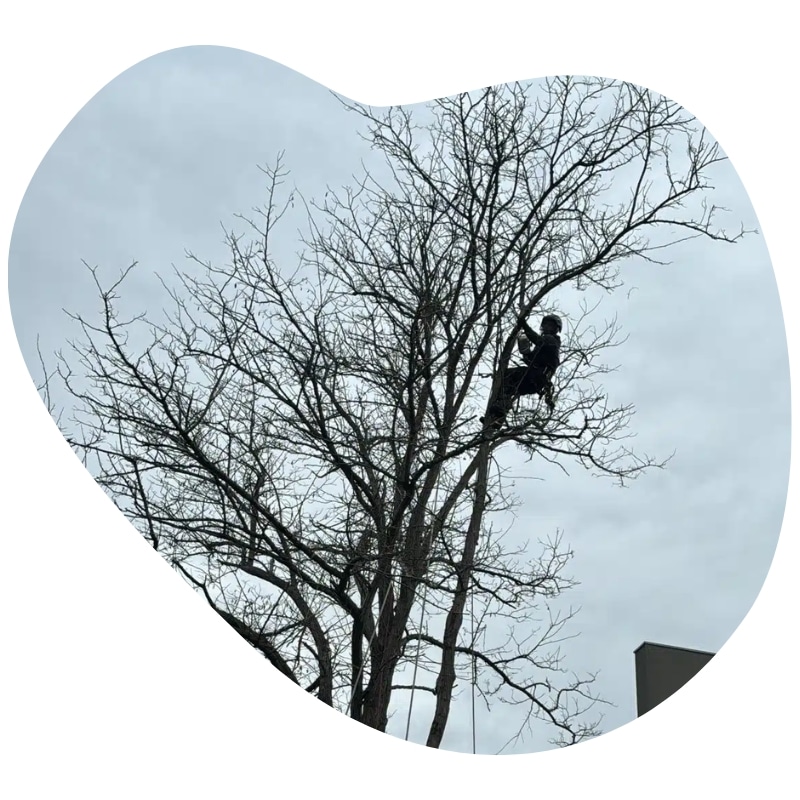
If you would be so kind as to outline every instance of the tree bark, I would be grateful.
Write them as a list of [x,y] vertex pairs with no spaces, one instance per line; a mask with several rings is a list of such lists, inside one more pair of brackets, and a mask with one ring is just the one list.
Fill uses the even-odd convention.
[[463,613],[471,582],[473,563],[483,521],[487,493],[489,456],[491,451],[491,443],[487,441],[483,443],[477,457],[478,461],[475,490],[475,497],[461,561],[458,570],[458,583],[455,595],[445,623],[441,667],[435,686],[436,706],[426,745],[435,748],[440,746],[448,720],[456,676],[455,669],[455,649],[463,620]]

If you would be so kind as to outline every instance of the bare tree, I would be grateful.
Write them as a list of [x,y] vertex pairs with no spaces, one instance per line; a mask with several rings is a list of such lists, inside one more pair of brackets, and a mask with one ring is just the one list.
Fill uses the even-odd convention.
[[[536,87],[502,86],[440,100],[428,106],[425,125],[401,107],[380,111],[350,104],[388,168],[386,181],[366,171],[355,186],[306,204],[308,227],[294,272],[271,260],[273,234],[294,195],[281,200],[285,171],[280,160],[267,173],[270,198],[245,235],[227,234],[231,262],[219,267],[190,255],[190,265],[169,289],[173,312],[162,321],[120,318],[120,281],[105,287],[92,268],[103,306],[97,323],[76,316],[84,335],[72,348],[77,364],[61,356],[59,372],[76,403],[68,438],[127,517],[231,625],[288,679],[365,724],[384,731],[396,691],[427,691],[436,701],[426,745],[441,746],[459,675],[474,682],[486,701],[522,704],[527,725],[539,719],[554,727],[558,744],[571,744],[598,733],[591,676],[569,675],[558,650],[573,612],[557,614],[549,603],[573,583],[562,574],[570,556],[558,535],[533,556],[509,550],[491,521],[512,503],[497,453],[512,441],[531,457],[560,464],[572,460],[623,483],[660,462],[633,453],[625,444],[632,408],[612,406],[602,388],[602,353],[619,341],[616,325],[595,326],[590,306],[571,322],[556,383],[556,411],[522,400],[500,433],[488,435],[477,421],[529,315],[556,309],[557,290],[617,289],[622,264],[647,258],[690,236],[736,241],[716,224],[709,176],[723,155],[695,120],[671,101],[633,85],[597,79],[553,78]],[[150,331],[145,345],[131,343],[138,330]]]

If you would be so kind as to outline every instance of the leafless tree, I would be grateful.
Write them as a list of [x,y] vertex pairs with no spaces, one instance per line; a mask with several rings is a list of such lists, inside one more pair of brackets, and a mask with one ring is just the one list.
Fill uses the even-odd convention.
[[[347,106],[364,123],[365,137],[385,158],[385,180],[366,170],[354,187],[330,192],[318,204],[281,189],[287,174],[280,159],[268,170],[268,202],[242,235],[226,233],[231,260],[220,267],[194,257],[169,287],[172,311],[162,319],[120,317],[121,279],[107,287],[92,267],[103,308],[97,322],[76,316],[83,334],[58,367],[77,409],[65,433],[121,510],[226,621],[288,679],[368,726],[385,731],[395,693],[427,691],[435,702],[426,745],[441,746],[458,677],[473,681],[485,700],[523,705],[527,725],[539,720],[554,727],[558,744],[571,744],[598,733],[592,675],[570,675],[563,666],[559,646],[573,612],[557,613],[550,602],[573,584],[563,573],[571,554],[557,535],[536,554],[510,550],[491,521],[512,505],[498,452],[513,442],[531,457],[561,464],[572,460],[623,483],[659,463],[626,447],[631,406],[612,406],[602,387],[603,353],[619,341],[615,324],[594,325],[591,306],[570,320],[555,386],[557,406],[551,413],[535,399],[521,399],[502,431],[489,435],[477,421],[488,403],[492,380],[509,365],[522,324],[533,314],[557,310],[557,290],[618,289],[623,264],[651,259],[680,240],[696,236],[731,242],[742,236],[718,228],[710,175],[724,157],[699,124],[672,101],[630,84],[597,79],[553,78],[534,86],[506,85],[436,101],[421,111]],[[298,262],[290,269],[273,261],[275,231],[289,204],[305,204],[308,222]]]

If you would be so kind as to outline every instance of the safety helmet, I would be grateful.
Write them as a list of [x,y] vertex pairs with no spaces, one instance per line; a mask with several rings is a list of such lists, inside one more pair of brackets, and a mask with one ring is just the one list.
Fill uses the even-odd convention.
[[542,319],[542,326],[548,322],[552,323],[556,329],[559,334],[562,330],[562,323],[561,319],[557,316],[552,314],[547,314]]

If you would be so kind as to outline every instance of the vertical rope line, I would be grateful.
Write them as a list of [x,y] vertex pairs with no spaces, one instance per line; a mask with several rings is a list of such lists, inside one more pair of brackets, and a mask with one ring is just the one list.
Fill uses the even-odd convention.
[[[419,631],[419,635],[414,662],[414,666],[412,678],[411,689],[405,736],[405,740],[408,741],[415,691],[418,668],[418,664],[421,651],[421,638],[428,587],[427,580],[424,584],[420,616]],[[438,516],[439,509],[440,485],[437,483],[435,491],[435,497],[434,501],[437,515]],[[427,574],[433,547],[434,539],[432,539],[430,545],[431,550],[426,561],[425,575]]]
[[[476,725],[475,702],[475,696],[477,675],[475,654],[472,655],[472,686],[471,690],[472,696],[471,700],[472,706],[472,752],[476,755]],[[471,634],[472,642],[471,647],[474,651],[475,645],[475,624],[474,601],[474,584],[471,593]]]
[[381,603],[372,634],[368,641],[367,654],[362,658],[358,673],[351,692],[350,697],[345,715],[349,715],[351,708],[356,686],[361,680],[363,675],[364,667],[367,659],[371,653],[371,648],[380,623],[385,605],[391,593],[387,591],[386,595]]
[[420,637],[418,640],[414,664],[414,668],[412,678],[411,693],[407,718],[407,722],[405,736],[405,740],[408,741],[415,691],[416,680],[418,668],[418,663],[421,650],[421,632],[424,619],[424,614],[426,602],[427,590],[427,581],[424,586],[420,616],[419,631]]
[[[414,657],[414,672],[411,678],[411,696],[408,702],[408,716],[406,720],[406,741],[408,741],[408,736],[411,729],[411,712],[414,707],[414,697],[417,687],[417,669],[419,665],[419,658],[422,647],[422,625],[425,620],[425,606],[428,596],[428,582],[426,581],[422,589],[422,607],[419,613],[419,638],[417,640],[417,651]],[[433,553],[433,544],[435,539],[431,538],[430,549],[428,556],[425,560],[425,572],[423,577],[427,576]],[[439,514],[439,491],[441,487],[437,481],[434,502],[436,508],[435,515],[437,518]]]

